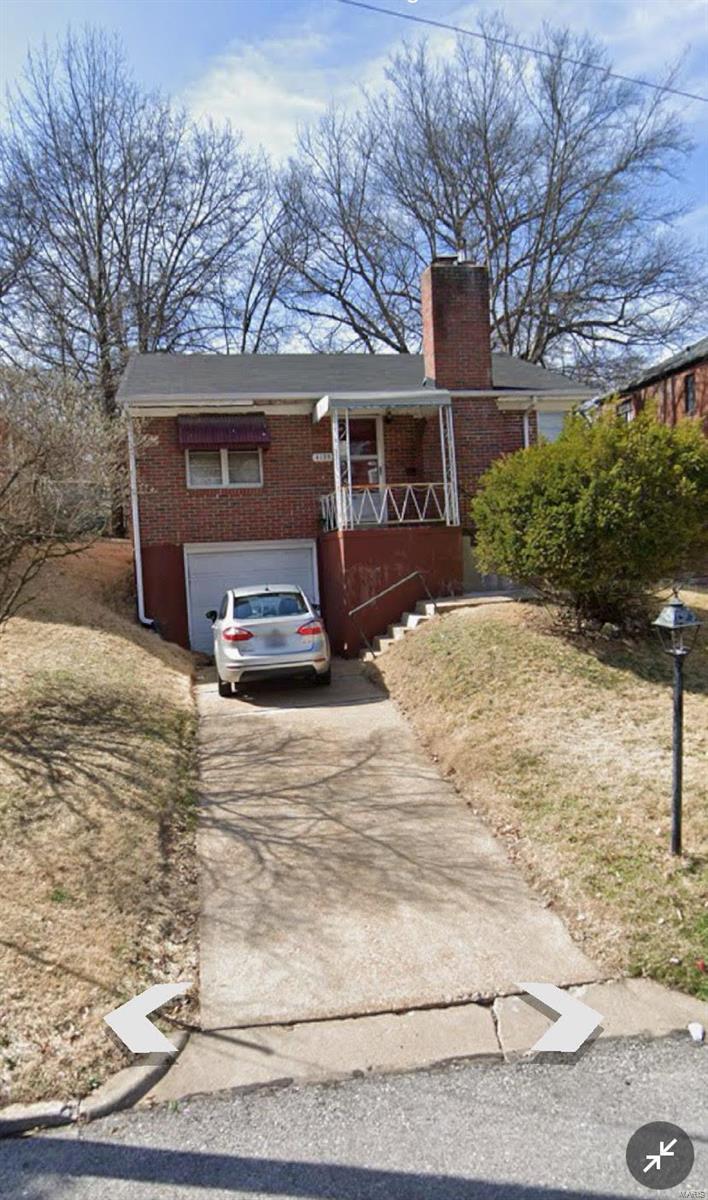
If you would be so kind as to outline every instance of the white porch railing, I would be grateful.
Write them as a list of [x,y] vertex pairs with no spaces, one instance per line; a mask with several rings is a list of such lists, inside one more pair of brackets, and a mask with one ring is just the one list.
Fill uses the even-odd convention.
[[397,524],[451,523],[446,504],[446,487],[443,481],[399,484],[354,486],[350,489],[344,488],[321,497],[321,514],[325,531]]

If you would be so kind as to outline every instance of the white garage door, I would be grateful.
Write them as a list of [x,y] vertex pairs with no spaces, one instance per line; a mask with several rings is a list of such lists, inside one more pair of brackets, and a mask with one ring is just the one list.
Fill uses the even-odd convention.
[[311,601],[317,603],[319,599],[317,576],[315,542],[290,540],[280,542],[258,543],[233,543],[223,547],[211,545],[202,547],[194,546],[185,547],[185,564],[189,619],[190,641],[192,649],[211,654],[213,650],[211,624],[204,614],[209,610],[219,608],[224,593],[231,588],[268,583],[288,583],[300,586]]

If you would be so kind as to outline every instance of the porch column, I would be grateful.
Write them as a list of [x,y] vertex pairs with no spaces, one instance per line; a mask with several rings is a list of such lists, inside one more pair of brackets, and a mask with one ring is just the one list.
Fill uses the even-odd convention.
[[[353,504],[349,420],[349,411],[345,407],[343,419],[339,409],[334,408],[331,413],[331,420],[336,511],[337,517],[337,529],[351,529],[353,522]],[[344,455],[342,455],[342,442],[339,435],[339,425],[342,418],[344,423]]]
[[445,506],[445,516],[446,524],[451,525],[451,502],[448,476],[446,427],[443,414],[443,409],[441,406],[438,411],[439,420],[440,447]]
[[341,530],[345,528],[341,470],[341,460],[339,436],[339,416],[337,408],[332,408],[331,413],[331,424],[335,502],[337,529]]
[[350,429],[349,408],[345,409],[344,423],[345,427],[345,460],[346,482],[347,528],[353,528],[353,493],[350,438]]
[[454,434],[451,405],[443,405],[439,410],[440,441],[445,499],[445,511],[446,523],[451,526],[460,524]]

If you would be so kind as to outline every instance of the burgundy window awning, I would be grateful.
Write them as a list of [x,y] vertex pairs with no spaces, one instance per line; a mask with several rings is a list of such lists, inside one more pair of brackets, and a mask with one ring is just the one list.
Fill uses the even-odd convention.
[[187,417],[178,417],[178,440],[181,448],[207,450],[225,447],[231,449],[251,449],[270,446],[271,438],[266,417],[260,413],[251,415]]

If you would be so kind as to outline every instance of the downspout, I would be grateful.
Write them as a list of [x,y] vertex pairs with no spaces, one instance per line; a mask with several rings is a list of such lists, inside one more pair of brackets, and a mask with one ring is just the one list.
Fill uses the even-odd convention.
[[530,447],[530,427],[529,414],[531,410],[530,407],[523,410],[523,432],[522,436],[523,444],[523,448],[526,449]]
[[138,619],[142,625],[154,629],[156,622],[145,614],[144,599],[143,574],[138,494],[136,457],[132,418],[128,415],[128,432],[129,468],[131,503],[131,516],[135,563],[137,610]]

